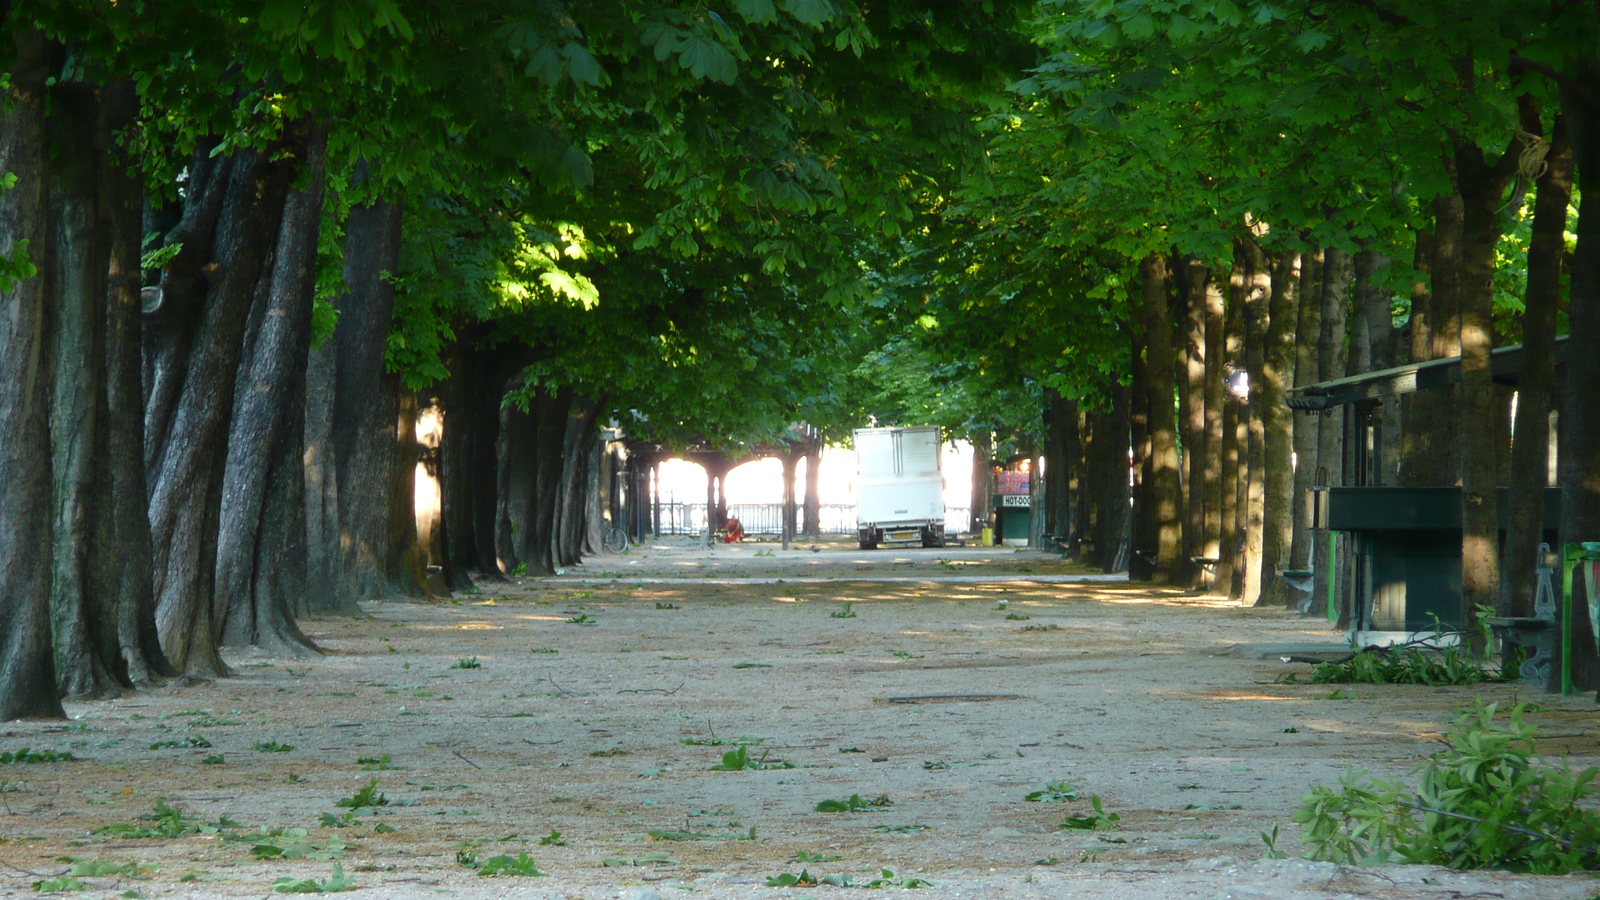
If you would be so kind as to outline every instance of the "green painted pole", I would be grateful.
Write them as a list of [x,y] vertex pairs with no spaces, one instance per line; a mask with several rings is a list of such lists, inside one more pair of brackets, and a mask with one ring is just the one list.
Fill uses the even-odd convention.
[[1337,568],[1334,563],[1337,558],[1338,533],[1330,529],[1326,531],[1328,547],[1327,557],[1329,568],[1327,599],[1327,620],[1331,623],[1337,623],[1339,616],[1339,612],[1336,605]]

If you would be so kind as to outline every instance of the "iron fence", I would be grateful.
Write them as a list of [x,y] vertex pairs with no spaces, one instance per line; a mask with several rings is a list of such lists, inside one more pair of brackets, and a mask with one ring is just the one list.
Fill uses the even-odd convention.
[[[664,502],[660,504],[659,534],[703,534],[706,526],[706,503]],[[765,504],[731,504],[728,508],[728,515],[739,520],[747,534],[777,535],[782,533],[782,503]],[[857,529],[856,505],[850,504],[823,504],[819,511],[820,533],[831,535],[854,535]],[[946,533],[954,534],[966,532],[970,526],[970,510],[963,508],[945,508]]]

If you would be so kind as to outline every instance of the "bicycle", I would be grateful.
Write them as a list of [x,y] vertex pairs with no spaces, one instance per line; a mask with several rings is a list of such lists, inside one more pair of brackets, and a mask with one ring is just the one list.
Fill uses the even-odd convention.
[[624,554],[628,552],[630,545],[630,541],[627,533],[621,526],[613,525],[606,530],[602,543],[603,550],[612,554]]

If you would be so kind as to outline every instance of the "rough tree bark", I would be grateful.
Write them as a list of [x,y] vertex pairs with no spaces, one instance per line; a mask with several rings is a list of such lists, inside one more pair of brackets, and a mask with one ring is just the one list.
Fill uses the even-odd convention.
[[1271,307],[1272,273],[1267,256],[1253,239],[1236,239],[1236,251],[1245,257],[1244,346],[1249,387],[1245,481],[1241,514],[1245,535],[1241,560],[1242,575],[1239,596],[1243,605],[1256,605],[1262,598],[1264,571],[1263,566],[1267,454],[1266,441],[1267,392],[1266,387],[1266,352]]
[[[1428,486],[1433,475],[1433,459],[1438,453],[1432,442],[1434,434],[1433,419],[1439,406],[1439,391],[1418,391],[1403,396],[1400,405],[1401,415],[1399,484],[1407,486]],[[1435,252],[1434,230],[1419,230],[1415,232],[1414,270],[1419,274],[1412,280],[1409,320],[1405,328],[1407,362],[1421,362],[1431,359],[1433,354],[1433,301],[1431,268]]]
[[[1319,378],[1326,381],[1342,378],[1347,374],[1348,350],[1347,336],[1351,288],[1355,273],[1353,256],[1342,250],[1330,248],[1325,253],[1322,277],[1320,331],[1318,342],[1318,360]],[[1335,408],[1318,417],[1317,468],[1326,470],[1330,486],[1342,484],[1344,453],[1344,408]],[[1326,531],[1318,531],[1309,535],[1312,545],[1311,561],[1315,574],[1308,612],[1326,614],[1330,583],[1337,577],[1336,559],[1331,555]]]
[[[1354,372],[1366,372],[1387,369],[1397,365],[1392,295],[1377,279],[1377,273],[1389,264],[1389,259],[1378,251],[1365,247],[1356,254],[1354,262],[1355,278],[1353,289],[1358,318],[1353,332],[1362,338],[1351,349],[1362,351],[1351,367]],[[1401,403],[1399,397],[1391,396],[1383,399],[1380,416],[1381,441],[1375,474],[1376,484],[1396,485],[1400,468]]]
[[1149,553],[1154,547],[1156,530],[1151,493],[1153,486],[1150,434],[1150,401],[1149,368],[1146,361],[1146,339],[1139,296],[1136,292],[1132,298],[1135,305],[1131,322],[1122,324],[1130,341],[1130,458],[1132,474],[1128,569],[1131,580],[1150,580],[1153,576],[1154,565]]
[[341,577],[349,580],[347,591],[357,599],[424,594],[418,573],[395,568],[403,552],[394,546],[397,529],[392,520],[396,479],[402,476],[397,473],[402,386],[398,377],[386,371],[384,356],[393,313],[394,286],[387,274],[397,271],[401,226],[401,207],[397,202],[382,199],[351,208],[346,231],[344,280],[348,289],[336,299],[341,316],[335,334],[336,380],[331,441],[337,473],[338,517],[343,558]]
[[1104,474],[1093,487],[1099,497],[1096,523],[1095,544],[1102,570],[1108,573],[1114,571],[1118,548],[1129,534],[1129,458],[1131,390],[1127,385],[1112,383],[1107,390],[1110,397],[1110,410],[1095,423],[1093,430],[1095,455]]
[[[1220,515],[1216,577],[1213,590],[1218,594],[1233,597],[1238,595],[1242,552],[1241,539],[1245,532],[1241,526],[1239,512],[1246,504],[1241,502],[1241,486],[1247,483],[1248,411],[1232,392],[1232,384],[1225,384],[1219,400],[1221,411],[1220,455],[1221,477]],[[1245,370],[1243,339],[1245,271],[1241,255],[1235,252],[1230,268],[1221,333],[1222,341],[1219,358],[1225,360],[1225,366],[1219,366],[1218,377],[1225,377]]]
[[[819,538],[821,534],[820,511],[820,471],[821,441],[819,437],[815,448],[806,454],[806,473],[804,487],[803,510],[804,527],[803,536],[810,538]],[[976,515],[976,510],[971,510],[971,515]]]
[[[1429,304],[1431,345],[1428,359],[1448,358],[1461,354],[1462,268],[1464,213],[1463,200],[1458,192],[1434,200],[1435,224],[1429,266],[1431,287]],[[1455,413],[1460,407],[1461,387],[1454,386],[1444,390],[1429,391],[1434,409],[1426,420],[1431,429],[1428,440],[1429,454],[1423,459],[1423,485],[1455,485],[1460,476],[1459,416]],[[1454,172],[1453,161],[1449,167]]]
[[0,254],[13,259],[24,252],[41,271],[0,291],[0,358],[6,359],[6,377],[0,379],[0,511],[0,644],[0,720],[64,716],[56,689],[50,631],[51,569],[43,552],[51,540],[51,453],[48,414],[51,392],[47,360],[47,310],[44,273],[49,264],[46,185],[48,158],[45,134],[46,77],[54,72],[43,37],[21,29],[13,33],[11,83],[0,109],[0,171],[17,176],[14,184],[0,195]]
[[1499,216],[1502,197],[1518,166],[1515,142],[1492,164],[1474,140],[1452,136],[1458,186],[1463,210],[1460,264],[1460,374],[1458,414],[1462,511],[1462,591],[1458,615],[1463,628],[1473,622],[1478,607],[1496,608],[1499,602],[1499,534],[1496,495],[1498,465],[1502,452],[1499,395],[1493,382],[1490,355],[1494,343],[1493,322],[1495,253],[1502,231]]
[[1291,414],[1285,403],[1285,392],[1291,381],[1294,351],[1293,312],[1297,298],[1301,255],[1292,251],[1280,251],[1273,256],[1263,372],[1260,389],[1264,443],[1264,486],[1262,544],[1260,570],[1263,583],[1258,605],[1266,603],[1286,605],[1289,591],[1277,573],[1286,568],[1292,535],[1290,517],[1293,482],[1290,457],[1292,446]]
[[1174,360],[1172,350],[1172,324],[1167,315],[1170,281],[1165,258],[1151,253],[1140,262],[1140,293],[1146,337],[1151,484],[1144,496],[1151,507],[1154,547],[1141,549],[1154,549],[1156,558],[1152,578],[1163,583],[1176,583],[1181,575],[1182,528],[1181,505],[1182,497],[1177,449]]
[[[1196,484],[1202,488],[1203,540],[1199,547],[1199,556],[1220,560],[1221,550],[1223,503],[1223,439],[1225,391],[1225,303],[1223,287],[1215,277],[1208,277],[1205,295],[1205,365],[1203,375],[1205,442],[1202,465]],[[1214,568],[1209,589],[1215,593],[1218,584]]]
[[1054,389],[1045,389],[1044,417],[1046,432],[1046,450],[1044,530],[1049,531],[1062,541],[1074,541],[1074,500],[1071,488],[1077,477],[1077,463],[1080,452],[1078,426],[1078,403],[1062,396]]
[[158,628],[163,649],[174,666],[189,676],[207,677],[229,673],[217,650],[219,631],[213,600],[225,450],[245,329],[255,292],[275,240],[293,168],[278,146],[262,152],[244,150],[211,158],[205,147],[195,156],[183,219],[166,238],[168,246],[181,242],[183,249],[163,273],[160,308],[147,323],[147,335],[154,335],[168,389],[153,391],[151,403],[171,403],[171,409],[147,408],[147,420],[159,425],[150,431],[150,511]]
[[1216,358],[1207,356],[1206,309],[1209,272],[1205,263],[1191,256],[1183,258],[1182,333],[1179,340],[1182,369],[1180,376],[1181,391],[1184,491],[1183,540],[1178,576],[1184,583],[1195,584],[1202,573],[1190,559],[1207,556],[1206,502],[1209,486],[1206,475],[1206,461],[1214,446],[1208,446],[1206,411],[1206,368]]
[[105,418],[96,482],[96,546],[109,549],[91,552],[91,590],[100,600],[100,612],[90,615],[89,628],[104,666],[121,685],[138,686],[175,674],[161,650],[156,626],[145,459],[141,345],[141,307],[142,185],[131,165],[131,154],[111,144],[111,136],[123,131],[139,114],[139,98],[131,79],[108,84],[104,93],[101,134],[106,145],[101,180],[109,230],[105,309]]
[[1550,134],[1544,172],[1537,180],[1531,241],[1527,259],[1527,279],[1522,327],[1522,367],[1518,383],[1518,396],[1509,485],[1509,514],[1501,608],[1502,616],[1532,616],[1534,611],[1535,573],[1539,545],[1543,538],[1543,495],[1548,482],[1549,420],[1554,382],[1553,351],[1561,293],[1560,281],[1567,217],[1573,182],[1573,158],[1562,117],[1557,116]]
[[[1293,383],[1297,387],[1317,383],[1325,378],[1320,371],[1319,347],[1323,329],[1322,276],[1327,250],[1316,248],[1304,255],[1300,282],[1295,339]],[[1307,527],[1305,503],[1318,463],[1319,414],[1291,411],[1295,464],[1291,505],[1292,536],[1289,554],[1284,569],[1307,569],[1311,564],[1311,536]],[[1291,604],[1299,598],[1297,592],[1285,592],[1285,600]]]
[[259,645],[275,653],[306,654],[316,649],[298,626],[293,615],[308,591],[308,537],[305,474],[306,381],[311,341],[317,253],[325,178],[326,128],[298,122],[292,128],[304,187],[287,194],[270,266],[262,273],[245,336],[223,474],[223,501],[219,523],[215,593],[217,623],[225,645]]
[[973,446],[972,483],[969,516],[969,531],[977,533],[988,524],[993,484],[992,472],[993,442],[992,433],[985,427],[973,433],[971,440]]

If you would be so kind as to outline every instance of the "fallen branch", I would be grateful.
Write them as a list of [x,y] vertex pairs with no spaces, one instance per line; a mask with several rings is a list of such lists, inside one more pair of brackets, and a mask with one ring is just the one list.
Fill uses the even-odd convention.
[[686,682],[680,682],[679,686],[671,690],[659,688],[641,689],[630,689],[618,690],[616,694],[631,694],[660,693],[664,695],[671,695],[676,693],[683,687]]
[[990,701],[999,700],[1018,700],[1022,699],[1021,695],[1009,694],[938,694],[934,695],[917,695],[885,698],[884,702],[902,704],[941,702]]
[[456,750],[452,749],[450,752],[454,755],[474,768],[482,771],[482,767]]

